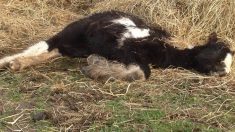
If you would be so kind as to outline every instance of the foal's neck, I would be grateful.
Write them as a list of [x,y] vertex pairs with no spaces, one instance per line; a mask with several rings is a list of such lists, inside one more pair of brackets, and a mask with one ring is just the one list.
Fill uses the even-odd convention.
[[141,46],[139,46],[139,52],[144,51],[143,55],[145,56],[146,60],[148,60],[149,63],[157,67],[164,68],[170,67],[171,66],[176,67],[180,67],[188,69],[194,69],[196,66],[196,62],[195,58],[196,54],[200,51],[199,49],[201,48],[185,49],[179,49],[175,47],[174,47],[167,43],[163,41],[156,40],[154,41],[150,41],[142,42]]

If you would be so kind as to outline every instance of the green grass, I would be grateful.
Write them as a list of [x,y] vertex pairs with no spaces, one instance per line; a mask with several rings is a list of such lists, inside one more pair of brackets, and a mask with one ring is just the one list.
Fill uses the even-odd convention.
[[122,105],[122,100],[113,100],[115,101],[110,101],[106,103],[107,109],[111,110],[113,115],[111,119],[108,120],[105,124],[105,125],[97,129],[94,125],[92,131],[104,131],[102,132],[111,131],[121,131],[119,132],[126,131],[149,131],[160,132],[165,131],[163,132],[178,131],[190,132],[193,131],[200,131],[213,132],[220,131],[219,129],[213,128],[207,128],[207,125],[202,124],[194,122],[191,121],[187,119],[177,120],[171,120],[173,121],[166,120],[166,113],[164,112],[160,109],[152,109],[144,108],[135,110],[131,110],[128,108]]
[[[157,131],[195,132],[206,131],[210,132],[219,131],[231,131],[235,129],[234,123],[235,119],[234,72],[225,77],[210,77],[183,70],[175,69],[153,70],[150,77],[147,81],[131,83],[129,88],[129,83],[118,81],[103,83],[97,82],[85,77],[80,71],[79,67],[83,64],[84,60],[76,59],[61,58],[46,64],[42,64],[24,70],[20,72],[0,71],[0,131],[12,131],[8,129],[19,130],[19,127],[26,131],[64,131],[68,129],[76,131]],[[183,48],[204,43],[211,32],[217,32],[220,38],[225,39],[231,46],[234,50],[235,35],[234,12],[235,5],[234,2],[217,0],[204,1],[194,0],[190,1],[182,0],[169,0],[165,1],[159,0],[91,0],[69,0],[57,1],[39,0],[41,1],[29,0],[25,1],[20,0],[10,1],[4,0],[0,2],[0,10],[2,14],[0,16],[0,57],[17,52],[31,44],[44,40],[61,30],[67,24],[93,12],[116,9],[137,15],[150,24],[155,25],[159,25],[167,29],[174,36],[171,41],[174,46]],[[53,118],[45,121],[32,122],[30,114],[45,111],[52,113]],[[5,123],[13,121],[22,114],[24,114],[17,122],[18,124],[10,125]]]
[[[60,129],[64,130],[72,125],[74,130],[103,131],[153,131],[157,132],[166,131],[181,131],[186,132],[195,131],[212,132],[217,131],[232,130],[235,117],[233,114],[235,107],[231,94],[222,94],[216,89],[207,91],[202,89],[195,89],[199,91],[191,92],[192,88],[193,82],[181,80],[183,82],[177,84],[174,89],[166,85],[159,87],[156,82],[147,82],[141,83],[137,82],[131,84],[128,93],[125,93],[129,84],[117,81],[104,84],[98,83],[86,78],[76,69],[74,69],[75,65],[71,66],[69,59],[62,59],[47,66],[44,71],[40,68],[30,69],[26,72],[22,72],[14,74],[10,72],[4,72],[0,78],[0,86],[5,89],[1,91],[0,101],[4,104],[5,111],[0,117],[0,119],[22,112],[16,109],[21,103],[33,105],[24,112],[24,118],[27,118],[26,123],[21,126],[30,125],[26,130],[49,131],[57,131]],[[42,111],[48,111],[56,114],[57,124],[51,119],[44,121],[33,122],[30,117],[30,114]],[[13,121],[17,116],[15,117],[2,120],[0,124],[0,130],[3,131],[9,130],[3,122]],[[65,87],[65,92],[54,93],[51,87]],[[70,65],[69,70],[61,70],[65,65]],[[13,129],[17,129],[17,126],[9,126]],[[63,113],[58,113],[54,110],[58,110]],[[57,63],[63,63],[58,66]],[[53,71],[53,68],[59,71]],[[30,90],[21,90],[26,88]],[[72,108],[76,107],[77,111]],[[50,99],[55,98],[55,100]]]
[[35,128],[36,132],[56,132],[57,130],[53,125],[51,122],[47,121],[39,121],[33,124],[34,126],[34,130]]

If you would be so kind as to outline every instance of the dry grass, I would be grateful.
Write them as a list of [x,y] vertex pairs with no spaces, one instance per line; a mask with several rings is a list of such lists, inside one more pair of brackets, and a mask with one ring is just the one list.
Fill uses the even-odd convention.
[[155,25],[159,25],[164,27],[174,35],[173,41],[175,45],[186,47],[191,45],[202,44],[205,40],[208,35],[212,32],[218,32],[219,36],[234,45],[235,43],[235,9],[235,2],[226,0],[195,0],[191,1],[185,0],[137,0],[128,0],[124,1],[118,0],[106,0],[96,5],[96,7],[92,9],[92,12],[115,9],[133,13],[139,16],[144,19],[151,24]]
[[[53,1],[47,0],[41,0],[43,1],[38,0],[34,1],[35,0],[15,0],[7,1],[9,0],[4,0],[0,2],[0,9],[1,13],[0,18],[0,30],[1,28],[0,36],[1,40],[0,45],[1,50],[12,49],[18,49],[14,47],[26,47],[28,43],[36,42],[41,39],[45,39],[61,30],[65,25],[79,18],[83,15],[84,11],[83,12],[82,7],[87,8],[84,1],[77,2],[74,0],[69,1],[63,0],[59,2],[54,0]],[[76,9],[74,5],[80,5]],[[75,11],[76,10],[76,14]]]
[[[42,130],[47,131],[72,130],[76,131],[81,130],[103,130],[110,131],[130,129],[138,131],[142,130],[183,131],[225,131],[234,129],[235,113],[235,90],[234,71],[226,77],[206,76],[180,69],[158,69],[154,70],[149,80],[142,82],[127,83],[119,81],[109,81],[104,84],[93,81],[83,76],[77,68],[77,65],[83,60],[75,59],[59,58],[58,60],[54,60],[48,65],[43,64],[39,66],[27,69],[17,73],[13,73],[9,71],[0,71],[0,130],[17,129],[21,129],[25,131]],[[16,52],[26,47],[31,44],[47,38],[58,32],[67,24],[84,16],[93,12],[115,9],[136,14],[152,25],[159,25],[165,28],[174,35],[170,41],[176,46],[183,47],[189,47],[194,45],[203,44],[209,34],[214,31],[218,33],[220,37],[224,39],[234,48],[235,42],[235,2],[227,0],[126,0],[93,0],[93,2],[86,0],[1,0],[0,4],[0,57],[9,54]],[[33,123],[29,115],[40,111],[48,111],[52,116],[48,122],[39,122]]]

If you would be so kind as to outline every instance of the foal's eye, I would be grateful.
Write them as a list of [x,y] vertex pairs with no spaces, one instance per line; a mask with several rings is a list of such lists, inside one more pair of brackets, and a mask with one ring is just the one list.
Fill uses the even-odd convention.
[[221,61],[217,64],[221,65],[225,65],[224,62],[225,61]]
[[211,68],[213,66],[209,64],[208,64],[204,66],[206,67],[204,68]]
[[220,65],[223,64],[223,61],[218,61],[214,64]]

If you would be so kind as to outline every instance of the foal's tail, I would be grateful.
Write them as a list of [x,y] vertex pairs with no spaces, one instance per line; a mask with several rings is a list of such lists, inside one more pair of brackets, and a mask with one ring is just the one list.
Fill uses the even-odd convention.
[[145,75],[144,73],[138,65],[132,64],[128,65],[128,66],[118,62],[113,62],[109,61],[103,57],[96,55],[91,55],[87,58],[88,66],[82,68],[83,73],[87,76],[93,79],[101,81],[105,81],[111,78],[125,81],[129,81],[129,82],[137,80],[146,80]]

